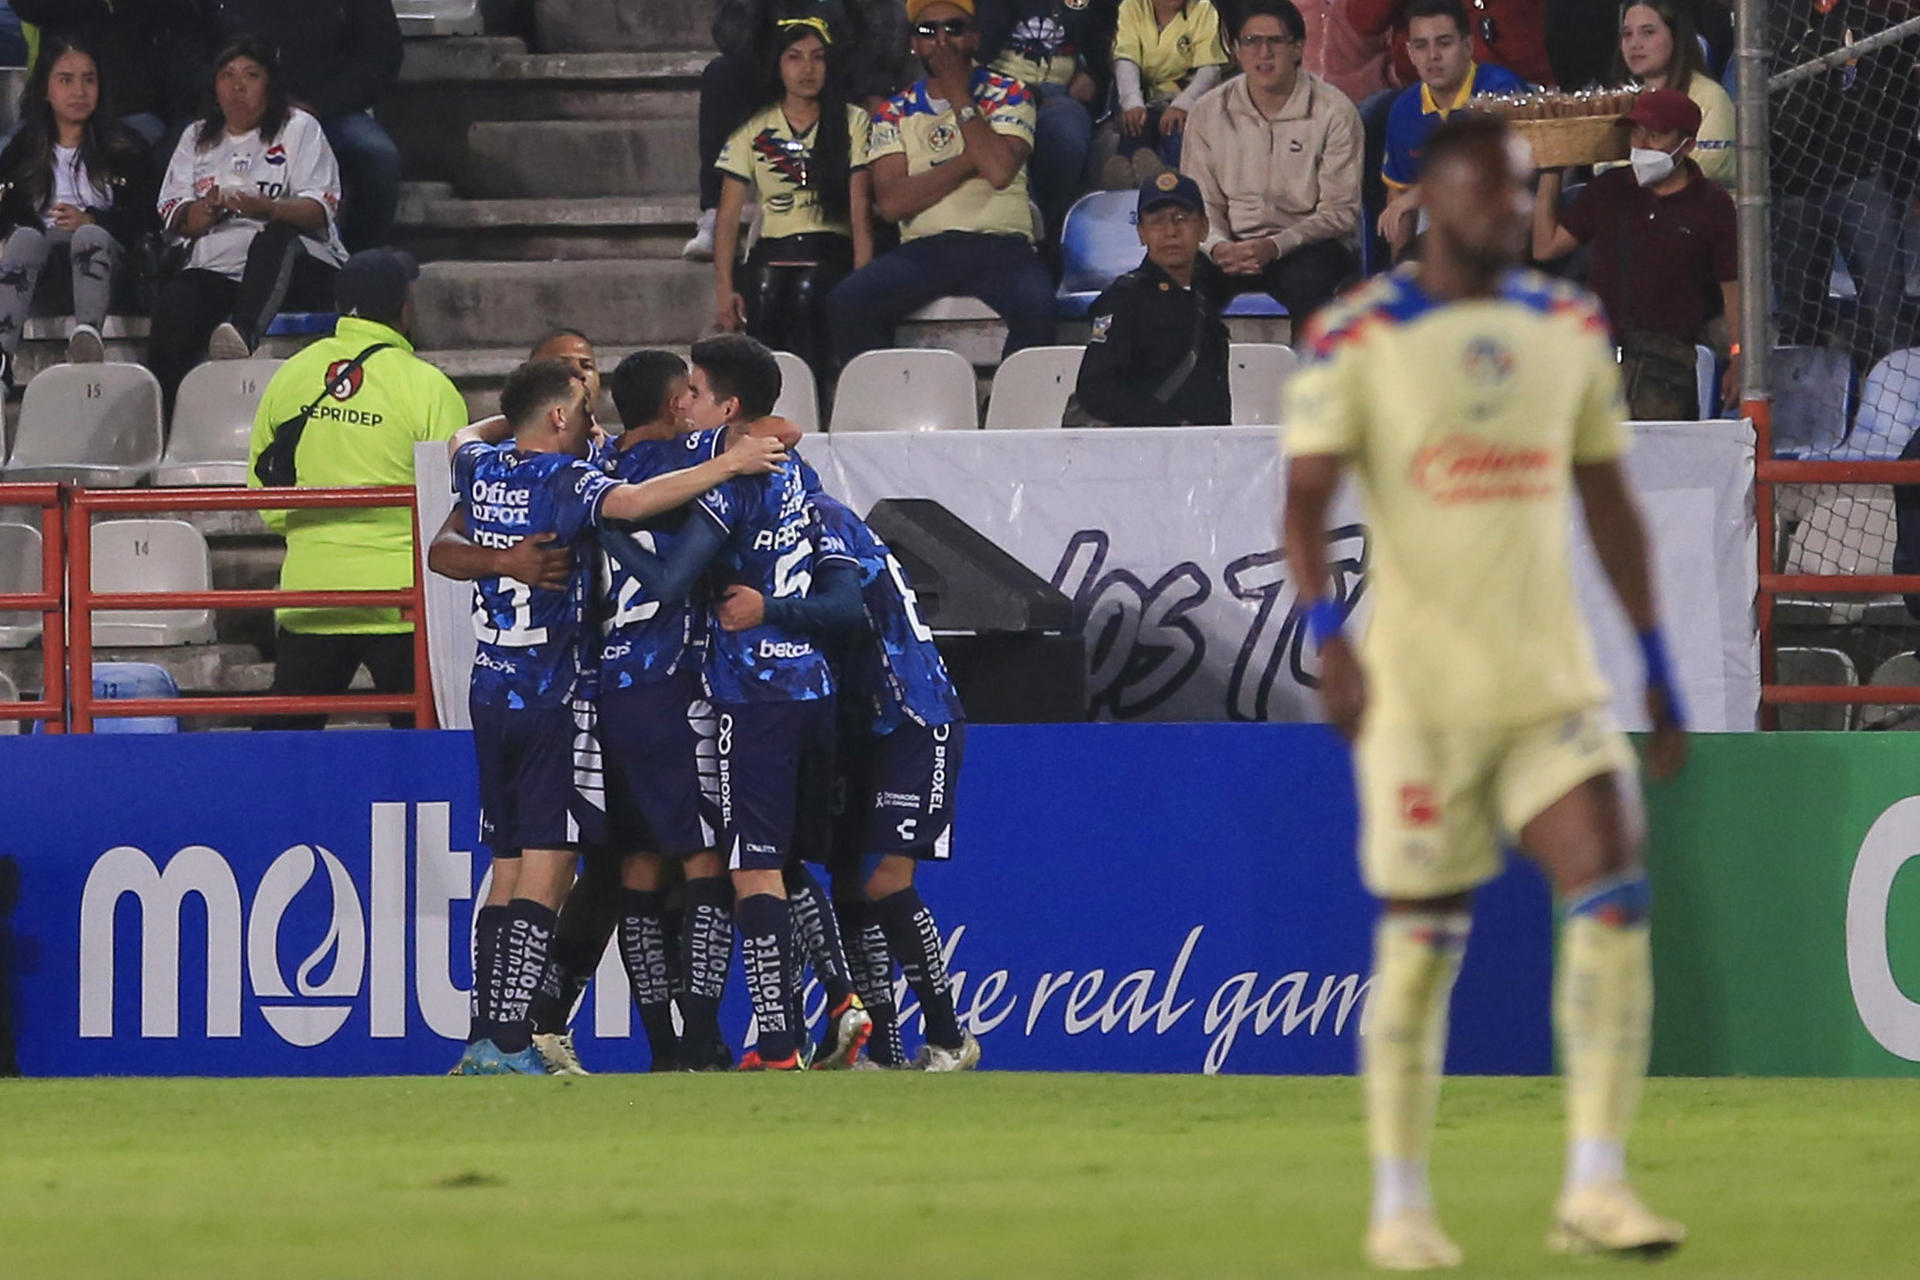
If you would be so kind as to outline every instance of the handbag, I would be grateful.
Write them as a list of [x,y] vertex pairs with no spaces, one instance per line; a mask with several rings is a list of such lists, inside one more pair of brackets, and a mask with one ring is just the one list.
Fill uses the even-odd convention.
[[331,378],[318,396],[295,416],[275,425],[270,443],[255,460],[254,473],[264,487],[292,487],[297,483],[296,460],[297,450],[309,418],[324,400],[349,384],[352,376],[374,354],[394,344],[377,343],[364,350]]

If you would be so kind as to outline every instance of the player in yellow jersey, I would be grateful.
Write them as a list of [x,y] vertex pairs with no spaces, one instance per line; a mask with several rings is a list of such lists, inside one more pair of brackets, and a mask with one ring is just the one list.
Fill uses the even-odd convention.
[[[1462,1254],[1440,1229],[1426,1175],[1452,988],[1466,944],[1473,891],[1500,872],[1502,840],[1516,843],[1545,870],[1566,911],[1553,1004],[1568,1086],[1569,1166],[1547,1243],[1558,1251],[1664,1254],[1682,1241],[1685,1229],[1650,1212],[1627,1185],[1623,1150],[1647,1065],[1652,995],[1639,788],[1632,751],[1606,711],[1608,695],[1576,604],[1570,565],[1570,500],[1577,493],[1602,564],[1640,637],[1646,658],[1650,772],[1662,779],[1678,771],[1686,752],[1680,712],[1657,623],[1641,520],[1619,463],[1627,446],[1617,372],[1598,302],[1577,287],[1517,268],[1531,217],[1528,156],[1497,119],[1460,115],[1433,134],[1423,153],[1431,230],[1423,261],[1367,284],[1318,316],[1308,337],[1309,362],[1287,387],[1287,558],[1323,661],[1320,692],[1328,717],[1354,744],[1362,815],[1361,866],[1370,892],[1383,899],[1362,1061],[1375,1185],[1366,1256],[1387,1270],[1456,1267]],[[1328,598],[1324,528],[1329,504],[1344,472],[1356,478],[1366,502],[1375,609],[1358,646],[1343,632],[1344,603]]]

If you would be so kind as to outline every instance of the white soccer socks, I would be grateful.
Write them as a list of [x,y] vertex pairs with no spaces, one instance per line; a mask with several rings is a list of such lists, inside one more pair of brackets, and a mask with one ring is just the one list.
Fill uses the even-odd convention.
[[1567,1082],[1569,1150],[1566,1191],[1594,1184],[1625,1182],[1624,1145],[1637,1108],[1648,1064],[1653,997],[1648,919],[1650,896],[1645,873],[1637,871],[1597,883],[1568,902],[1555,984],[1554,1013]]

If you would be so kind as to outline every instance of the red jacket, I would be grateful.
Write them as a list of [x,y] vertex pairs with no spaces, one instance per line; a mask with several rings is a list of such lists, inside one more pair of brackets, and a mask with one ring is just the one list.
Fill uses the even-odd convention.
[[[1472,34],[1475,61],[1498,63],[1533,83],[1552,87],[1556,82],[1547,54],[1545,22],[1545,0],[1465,0]],[[1397,85],[1406,88],[1418,80],[1406,51],[1406,30],[1403,16],[1408,0],[1349,0],[1348,19],[1361,36],[1375,36],[1392,31],[1392,77]],[[1494,39],[1485,39],[1490,25]]]

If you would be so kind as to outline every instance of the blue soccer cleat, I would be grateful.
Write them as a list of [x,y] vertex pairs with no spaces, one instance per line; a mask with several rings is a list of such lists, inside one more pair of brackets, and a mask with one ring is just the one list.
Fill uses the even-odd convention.
[[511,1054],[506,1053],[490,1040],[482,1040],[471,1046],[461,1061],[461,1075],[545,1075],[550,1074],[537,1049],[530,1045],[524,1050]]

